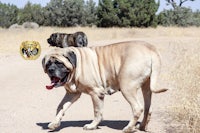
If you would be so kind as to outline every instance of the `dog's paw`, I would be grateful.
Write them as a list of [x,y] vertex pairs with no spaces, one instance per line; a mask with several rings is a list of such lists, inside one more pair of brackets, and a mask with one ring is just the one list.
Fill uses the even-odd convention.
[[82,128],[85,130],[92,130],[97,129],[97,126],[92,124],[87,124]]
[[123,133],[132,133],[138,131],[136,130],[138,129],[134,128],[128,126],[123,129]]
[[141,125],[141,122],[137,122],[135,125],[136,130],[137,129],[140,129]]
[[60,122],[52,122],[48,124],[48,128],[51,130],[54,130],[60,126]]

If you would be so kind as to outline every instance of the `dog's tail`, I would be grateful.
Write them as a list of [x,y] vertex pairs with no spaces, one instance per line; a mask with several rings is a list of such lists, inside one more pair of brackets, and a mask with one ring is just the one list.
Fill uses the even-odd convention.
[[156,51],[152,51],[152,61],[151,68],[152,66],[151,70],[150,83],[150,88],[153,93],[159,93],[167,91],[169,89],[164,88],[160,89],[156,89],[157,78],[158,78],[160,72],[161,66],[161,64],[160,57]]

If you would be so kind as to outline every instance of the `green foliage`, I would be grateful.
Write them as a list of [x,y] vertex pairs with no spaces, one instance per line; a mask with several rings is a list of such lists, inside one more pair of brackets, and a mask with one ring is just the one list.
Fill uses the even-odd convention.
[[96,3],[92,0],[88,0],[85,5],[84,10],[84,17],[83,21],[84,23],[82,24],[89,26],[96,25],[97,21],[97,9],[95,5]]
[[18,9],[16,6],[8,4],[9,5],[5,4],[2,4],[0,1],[0,26],[2,27],[6,27],[6,28],[15,23],[17,23],[17,15],[19,10]]
[[193,11],[189,8],[181,7],[176,7],[175,9],[167,10],[165,10],[158,15],[158,24],[165,26],[179,26],[183,27],[192,26],[200,26],[200,15],[199,11],[195,12],[191,12]]
[[40,25],[42,25],[44,23],[43,12],[43,7],[42,9],[41,5],[37,4],[31,4],[30,2],[26,2],[28,3],[23,7],[25,8],[20,9],[18,15],[18,23],[21,24],[25,22],[35,22],[39,24]]
[[64,3],[64,8],[66,9],[63,9],[65,16],[65,18],[62,24],[62,26],[71,26],[82,25],[82,24],[84,20],[84,0],[65,0]]
[[47,5],[44,10],[45,11],[44,14],[45,22],[44,20],[44,25],[52,26],[61,25],[61,23],[60,19],[56,19],[58,18],[62,18],[62,16],[63,18],[61,9],[62,5],[62,0],[51,0]]
[[41,7],[41,5],[28,2],[23,8],[19,9],[16,6],[8,4],[2,4],[0,1],[0,26],[6,28],[15,23],[21,24],[28,21],[31,22],[35,22],[40,25],[49,26],[58,26],[62,27],[77,26],[77,25],[84,26],[91,26],[96,25],[100,27],[155,27],[159,24],[165,26],[184,26],[182,27],[191,26],[200,26],[200,12],[198,11],[194,12],[189,8],[182,7],[182,4],[188,1],[196,1],[194,0],[180,0],[179,3],[175,3],[174,0],[166,0],[168,5],[172,5],[173,9],[161,11],[157,16],[156,14],[159,6],[159,2],[157,3],[153,0],[99,0],[98,7],[93,0],[87,0],[85,3],[84,0],[50,0],[46,7]]
[[142,27],[155,26],[157,25],[156,20],[156,13],[158,9],[159,5],[159,2],[158,4],[153,0],[147,0],[149,1],[143,0],[139,0],[141,1],[135,0],[101,0],[99,1],[98,12],[98,20],[99,18],[98,26],[103,27],[110,27],[115,26],[126,27],[133,26]]
[[130,18],[130,13],[131,3],[127,0],[114,0],[114,4],[113,2],[115,10],[118,17],[118,26],[122,27],[126,27],[130,26],[131,23]]
[[31,22],[35,22],[39,24],[39,25],[52,26],[62,26],[60,27],[69,26],[74,26],[79,25],[83,26],[90,25],[88,26],[95,25],[96,25],[97,19],[96,11],[97,11],[96,5],[94,1],[90,0],[85,3],[84,4],[84,0],[51,0],[45,7],[41,7],[41,5],[37,4],[32,4],[31,2],[27,2],[27,4],[22,9],[18,9],[16,6],[5,4],[0,3],[0,26],[3,27],[8,27],[12,24],[16,23],[21,24],[28,21]]
[[130,0],[131,2],[131,7],[132,7],[130,12],[129,13],[131,17],[130,16],[131,20],[131,26],[143,27],[156,26],[156,13],[158,9],[159,5],[159,3],[156,3],[155,0],[147,0],[149,1],[143,0],[138,1],[136,0]]
[[158,24],[165,26],[179,26],[183,27],[192,26],[200,26],[200,15],[199,11],[193,12],[190,8],[182,7],[183,3],[191,1],[196,1],[194,0],[180,0],[178,4],[177,1],[171,0],[166,0],[167,4],[167,5],[171,5],[173,8],[174,9],[166,10],[162,11],[158,16]]
[[98,26],[101,27],[108,27],[117,26],[119,18],[118,17],[115,10],[113,5],[113,1],[111,0],[99,0],[99,5],[97,10],[98,22]]
[[47,19],[45,23],[46,25],[57,26],[63,26],[61,27],[67,26],[71,26],[82,25],[84,22],[84,0],[51,0],[48,4],[45,9],[46,13],[45,14],[45,18]]
[[199,10],[193,13],[193,20],[192,25],[199,26],[200,26],[200,11]]

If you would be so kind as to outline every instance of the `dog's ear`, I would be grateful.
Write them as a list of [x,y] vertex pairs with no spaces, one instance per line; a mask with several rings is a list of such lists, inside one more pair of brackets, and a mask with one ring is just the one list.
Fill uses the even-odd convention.
[[73,51],[69,51],[69,53],[68,51],[66,55],[63,56],[66,58],[67,58],[74,68],[76,67],[77,63],[77,59],[76,55]]
[[46,72],[46,67],[45,60],[45,56],[42,60],[42,64],[45,74]]
[[53,38],[57,38],[57,34],[59,33],[53,33],[52,36]]

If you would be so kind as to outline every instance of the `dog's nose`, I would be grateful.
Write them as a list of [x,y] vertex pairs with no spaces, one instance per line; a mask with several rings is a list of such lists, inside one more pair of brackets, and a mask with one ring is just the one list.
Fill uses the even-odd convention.
[[49,44],[51,42],[50,38],[48,38],[47,41]]
[[51,68],[49,68],[48,71],[49,73],[53,73],[55,69]]

